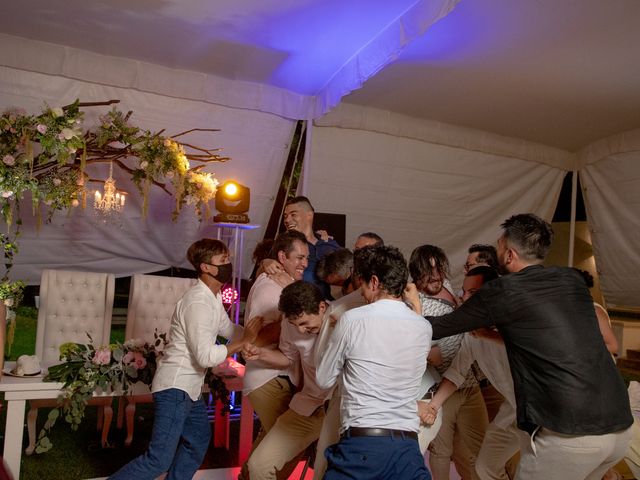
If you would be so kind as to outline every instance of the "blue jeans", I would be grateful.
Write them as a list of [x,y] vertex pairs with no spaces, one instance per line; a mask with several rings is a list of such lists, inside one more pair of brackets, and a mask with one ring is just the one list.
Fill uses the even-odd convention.
[[425,464],[416,440],[411,438],[371,437],[343,437],[340,442],[327,448],[325,454],[328,462],[328,466],[324,480],[342,480],[346,479],[359,480],[431,480],[431,475]]
[[193,402],[188,394],[181,390],[174,388],[153,393],[155,415],[151,439],[146,452],[133,460],[109,477],[109,480],[152,480],[168,470],[166,480],[190,480],[201,465],[208,448],[211,432],[204,402],[201,398]]

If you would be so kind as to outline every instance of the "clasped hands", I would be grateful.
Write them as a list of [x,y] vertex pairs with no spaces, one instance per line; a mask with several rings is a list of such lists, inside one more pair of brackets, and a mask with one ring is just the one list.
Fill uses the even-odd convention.
[[428,402],[424,401],[418,401],[418,415],[420,419],[420,423],[426,426],[430,426],[434,424],[436,420],[437,416],[438,410],[435,406]]

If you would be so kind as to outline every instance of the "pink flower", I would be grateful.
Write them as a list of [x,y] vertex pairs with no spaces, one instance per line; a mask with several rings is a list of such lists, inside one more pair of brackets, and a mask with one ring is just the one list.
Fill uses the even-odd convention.
[[36,128],[39,133],[44,134],[46,133],[48,129],[46,125],[42,124],[38,124]]
[[1,194],[2,197],[5,198],[10,198],[13,194],[13,192],[11,191],[2,191]]
[[80,204],[78,199],[73,199],[71,202],[72,207],[78,207],[79,205]]
[[123,363],[127,365],[131,364],[136,370],[140,370],[146,367],[147,362],[142,353],[140,352],[135,352],[129,351],[124,355],[122,359]]
[[13,166],[15,163],[15,159],[12,155],[8,154],[3,157],[3,161],[6,165]]
[[96,350],[94,355],[93,362],[98,365],[108,365],[111,360],[111,352],[109,347],[101,347]]
[[55,186],[59,186],[62,182],[61,179],[57,178],[53,178],[53,180],[52,181]]
[[133,359],[133,363],[136,369],[140,370],[146,367],[147,363],[146,359],[144,357],[141,352],[134,352]]

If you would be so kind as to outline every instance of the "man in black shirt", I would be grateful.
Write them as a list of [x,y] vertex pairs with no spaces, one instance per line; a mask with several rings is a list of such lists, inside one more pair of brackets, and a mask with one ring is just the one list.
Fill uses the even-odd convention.
[[498,240],[498,261],[507,275],[486,284],[455,312],[439,317],[426,317],[432,323],[434,339],[489,326],[496,326],[505,343],[515,388],[518,427],[529,434],[523,438],[518,479],[564,480],[601,479],[606,470],[622,459],[630,441],[630,427],[633,422],[626,389],[601,336],[591,297],[580,275],[573,269],[562,267],[543,268],[542,264],[551,244],[553,232],[549,224],[533,214],[519,214],[511,217],[502,224],[503,234]]

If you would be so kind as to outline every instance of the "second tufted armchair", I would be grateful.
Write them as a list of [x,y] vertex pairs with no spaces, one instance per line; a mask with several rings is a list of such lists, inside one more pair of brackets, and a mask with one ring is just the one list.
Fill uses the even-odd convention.
[[[35,354],[39,357],[43,365],[47,366],[59,363],[59,346],[66,342],[88,343],[87,333],[91,336],[96,346],[109,343],[115,284],[114,274],[55,270],[43,270],[40,289],[40,307],[38,313]],[[57,400],[31,400],[27,420],[29,444],[26,450],[27,455],[33,453],[36,440],[36,423],[38,408],[57,406]],[[102,446],[106,445],[110,425],[113,414],[111,406],[112,397],[95,397],[88,404],[101,406],[97,429],[102,429]]]
[[[197,283],[196,279],[157,276],[136,274],[132,278],[129,297],[125,335],[126,340],[135,339],[153,343],[156,328],[159,334],[169,333],[171,318],[177,303],[187,290]],[[127,436],[125,440],[125,446],[131,445],[133,434],[136,403],[148,403],[152,401],[151,394],[128,396],[126,410]],[[118,417],[118,428],[122,423],[122,410],[119,406]]]

